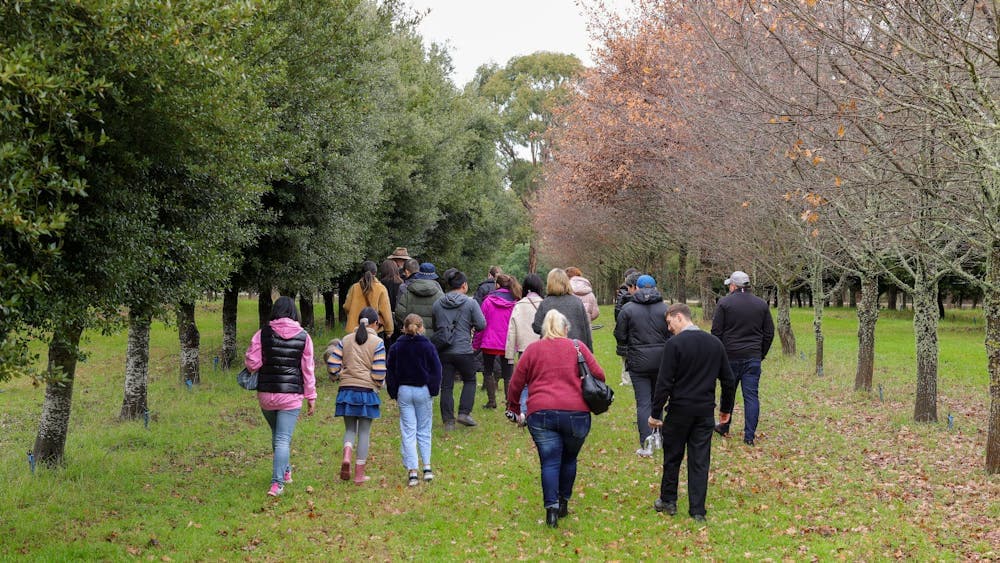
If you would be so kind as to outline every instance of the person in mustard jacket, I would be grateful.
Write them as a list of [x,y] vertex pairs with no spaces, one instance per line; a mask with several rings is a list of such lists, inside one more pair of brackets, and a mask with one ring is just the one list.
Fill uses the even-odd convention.
[[345,328],[346,332],[353,332],[358,326],[359,313],[366,307],[370,307],[376,310],[383,325],[382,329],[386,335],[391,335],[394,331],[393,317],[387,289],[377,278],[377,265],[371,261],[365,261],[362,265],[362,278],[350,287],[346,296],[344,306],[348,319]]

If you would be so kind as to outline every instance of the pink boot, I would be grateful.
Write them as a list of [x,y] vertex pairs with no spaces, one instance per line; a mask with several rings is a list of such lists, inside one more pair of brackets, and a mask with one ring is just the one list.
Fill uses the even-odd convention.
[[345,481],[350,480],[351,476],[350,474],[350,470],[352,454],[352,446],[348,444],[344,448],[344,455],[340,471],[340,479]]
[[366,463],[362,463],[355,464],[355,472],[354,483],[357,485],[361,485],[371,478],[365,475],[366,467]]

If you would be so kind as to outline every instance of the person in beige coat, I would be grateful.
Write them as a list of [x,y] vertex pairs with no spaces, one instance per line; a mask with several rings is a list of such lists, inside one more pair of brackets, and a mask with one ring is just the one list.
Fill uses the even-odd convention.
[[[505,354],[505,360],[513,365],[529,345],[539,340],[540,336],[533,330],[532,325],[535,315],[542,300],[544,282],[538,274],[530,273],[524,279],[522,290],[524,296],[514,306],[508,326]],[[526,386],[521,395],[522,413],[527,411],[526,405],[528,390]]]

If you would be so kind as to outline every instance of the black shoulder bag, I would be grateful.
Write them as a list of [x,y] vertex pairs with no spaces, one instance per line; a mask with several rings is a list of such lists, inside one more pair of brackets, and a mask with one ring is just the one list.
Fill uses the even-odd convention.
[[577,353],[577,359],[581,382],[581,386],[583,398],[591,412],[598,415],[607,411],[612,403],[614,398],[614,391],[603,381],[597,379],[592,375],[583,355],[580,350],[579,341],[574,339],[573,343]]

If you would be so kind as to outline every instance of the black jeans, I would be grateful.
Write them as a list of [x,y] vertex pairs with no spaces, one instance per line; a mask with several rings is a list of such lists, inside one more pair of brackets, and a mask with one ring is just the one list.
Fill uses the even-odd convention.
[[455,421],[454,400],[453,392],[456,370],[461,376],[463,385],[459,401],[458,414],[470,414],[474,403],[476,390],[476,363],[474,354],[459,354],[441,353],[440,358],[442,366],[442,378],[440,398],[440,410],[443,422],[447,423]]
[[714,416],[688,416],[671,413],[669,407],[663,423],[662,432],[664,457],[660,496],[662,501],[676,503],[680,465],[687,448],[689,515],[706,515],[705,507],[711,451],[711,441],[715,423]]

